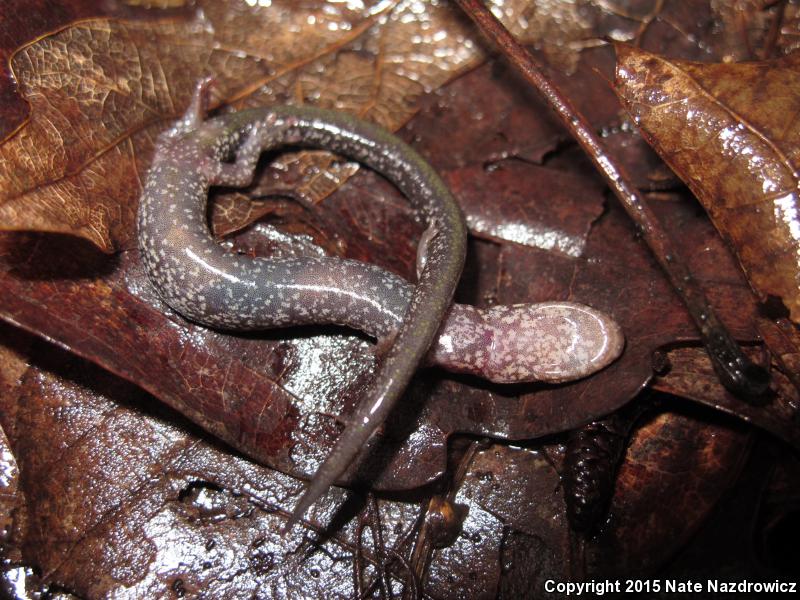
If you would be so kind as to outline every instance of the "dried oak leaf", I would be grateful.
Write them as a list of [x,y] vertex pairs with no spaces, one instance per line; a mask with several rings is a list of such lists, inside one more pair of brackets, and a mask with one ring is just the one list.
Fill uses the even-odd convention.
[[800,321],[800,128],[796,115],[800,112],[800,53],[770,61],[735,64],[706,64],[668,59],[619,43],[616,88],[625,106],[659,154],[688,185],[707,210],[716,227],[735,250],[752,286],[764,300],[769,296],[781,297],[795,322]]
[[[217,80],[217,99],[243,106],[308,102],[351,112],[394,130],[414,114],[417,97],[440,86],[481,56],[458,12],[446,4],[434,3],[423,8],[412,2],[373,2],[353,9],[346,3],[275,1],[268,8],[244,3],[202,0],[191,17],[148,21],[93,19],[77,23],[20,48],[11,59],[11,69],[21,93],[30,104],[30,116],[0,147],[0,227],[7,230],[32,230],[68,233],[84,237],[106,252],[129,246],[133,232],[133,217],[156,134],[182,113],[198,79],[212,74]],[[506,3],[506,9],[519,14],[525,0]]]

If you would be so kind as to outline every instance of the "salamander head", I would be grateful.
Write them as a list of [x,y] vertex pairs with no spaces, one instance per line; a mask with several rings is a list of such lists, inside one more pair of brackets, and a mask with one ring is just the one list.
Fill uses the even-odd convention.
[[487,310],[484,319],[495,330],[488,368],[493,381],[509,383],[523,381],[542,381],[556,383],[582,378],[600,370],[615,360],[621,353],[624,346],[624,337],[618,324],[608,316],[601,312],[584,305],[568,302],[548,302],[539,304],[522,304],[494,307]]
[[590,375],[602,369],[618,358],[624,348],[624,336],[618,324],[606,314],[584,305],[570,302],[545,302],[537,304],[521,304],[497,306],[485,310],[463,305],[454,305],[440,331],[439,338],[426,359],[428,364],[437,365],[452,371],[470,373],[497,383],[518,383],[536,381],[556,383],[574,380]]

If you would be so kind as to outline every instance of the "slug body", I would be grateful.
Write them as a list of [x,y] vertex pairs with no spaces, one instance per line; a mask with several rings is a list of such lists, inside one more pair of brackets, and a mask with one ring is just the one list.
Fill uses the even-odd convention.
[[[200,84],[189,111],[176,125],[159,137],[156,153],[146,181],[138,215],[139,247],[147,273],[165,302],[188,319],[223,330],[252,330],[304,324],[341,324],[374,336],[385,351],[367,397],[348,420],[349,424],[317,472],[289,520],[289,527],[341,476],[397,402],[421,361],[503,382],[542,379],[558,382],[587,375],[613,361],[622,350],[622,335],[612,319],[587,307],[564,302],[489,309],[500,313],[486,319],[489,312],[450,303],[464,263],[467,235],[463,217],[450,192],[432,168],[410,147],[384,130],[342,113],[306,107],[271,107],[246,110],[204,120],[208,83]],[[396,185],[428,225],[419,251],[417,284],[412,284],[371,264],[338,258],[263,259],[231,255],[213,240],[206,221],[209,188],[214,185],[241,187],[250,184],[258,157],[263,151],[287,144],[317,147],[339,153],[366,164]],[[534,345],[544,332],[548,341],[539,358],[518,360],[520,351],[501,339],[524,322]],[[577,345],[582,347],[579,361],[569,354]],[[485,360],[487,353],[500,359]]]

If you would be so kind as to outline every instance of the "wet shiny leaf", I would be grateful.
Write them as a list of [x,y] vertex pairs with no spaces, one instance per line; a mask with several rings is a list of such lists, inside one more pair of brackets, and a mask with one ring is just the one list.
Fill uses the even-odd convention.
[[12,514],[20,502],[19,483],[19,469],[5,433],[0,428],[0,543],[5,542],[9,537],[13,519]]
[[618,45],[617,89],[628,111],[662,157],[688,185],[703,204],[718,229],[733,247],[752,285],[764,301],[769,295],[781,298],[796,322],[800,319],[800,221],[798,203],[800,130],[793,116],[799,111],[800,53],[761,63],[709,64],[672,60],[625,45]]
[[[19,191],[14,217],[51,219],[42,229],[79,233],[82,218],[94,246],[67,236],[20,234],[0,235],[0,317],[43,336],[154,393],[152,397],[107,373],[41,344],[33,352],[35,367],[0,352],[3,391],[0,422],[18,469],[16,490],[1,507],[15,507],[0,586],[24,580],[30,591],[54,584],[86,598],[111,595],[240,597],[246,595],[325,597],[537,597],[544,580],[611,574],[617,562],[633,569],[660,565],[704,520],[739,468],[748,437],[736,425],[712,415],[662,414],[635,433],[604,536],[584,549],[565,523],[562,432],[602,416],[633,400],[652,377],[653,350],[696,343],[694,326],[629,223],[543,105],[497,60],[440,86],[480,54],[476,38],[448,2],[271,2],[288,22],[241,3],[187,3],[173,10],[84,6],[60,2],[63,19],[14,21],[18,30],[0,39],[24,84],[17,98],[7,81],[0,110],[9,145],[48,122],[68,124],[76,144],[59,148],[57,126],[26,140],[39,153],[8,155],[31,188]],[[161,305],[138,264],[130,221],[155,134],[181,112],[195,78],[210,69],[220,77],[216,101],[241,106],[279,102],[318,103],[350,110],[396,129],[420,111],[399,133],[442,171],[459,197],[475,235],[458,299],[483,304],[572,298],[611,312],[623,325],[629,343],[622,359],[596,377],[564,386],[496,386],[432,369],[420,371],[349,492],[334,489],[288,537],[277,534],[303,486],[295,479],[313,473],[342,428],[339,419],[360,402],[375,364],[371,342],[346,330],[314,328],[231,336],[193,326]],[[795,325],[766,319],[709,223],[663,175],[663,163],[641,157],[642,142],[618,116],[619,106],[607,82],[614,56],[589,38],[593,35],[642,40],[664,52],[694,59],[714,55],[713,7],[699,0],[676,3],[494,2],[507,22],[535,33],[528,40],[568,72],[552,73],[594,125],[626,153],[625,161],[643,187],[660,191],[650,198],[660,217],[689,253],[693,268],[738,339],[766,343],[784,386],[800,364]],[[264,166],[252,189],[215,193],[214,228],[227,248],[252,256],[332,255],[368,260],[412,279],[420,225],[392,186],[370,173],[327,154],[302,152]],[[703,362],[695,357],[662,374],[654,385],[721,408],[791,440],[797,407],[788,391],[777,405],[745,408],[718,396]],[[42,87],[46,74],[34,57],[53,55],[51,76],[84,96]],[[87,122],[92,91],[101,109],[95,123]],[[424,28],[447,32],[440,46],[425,37]],[[113,257],[96,251],[98,245],[123,249]],[[92,221],[85,208],[97,209],[106,221]],[[13,99],[31,101],[22,117]],[[90,81],[83,73],[117,74]]]
[[[752,422],[796,447],[800,447],[800,428],[797,423],[797,408],[800,404],[800,393],[789,377],[777,369],[773,369],[772,396],[764,406],[751,406],[731,394],[720,384],[706,353],[701,348],[681,348],[670,351],[665,355],[669,366],[666,374],[655,379],[652,387],[679,396],[692,399],[716,409],[731,413]],[[764,357],[757,352],[750,352],[751,357],[757,362],[762,362]]]
[[[12,538],[3,541],[19,549],[18,564],[36,565],[47,573],[45,583],[67,587],[85,598],[121,594],[139,597],[206,593],[218,597],[234,597],[266,590],[274,597],[295,593],[308,597],[353,596],[353,570],[357,551],[363,584],[370,588],[379,573],[394,580],[393,585],[404,585],[402,569],[387,551],[408,552],[407,541],[419,510],[412,504],[381,502],[380,519],[367,525],[385,527],[379,546],[366,538],[359,543],[355,522],[316,546],[308,538],[309,532],[299,527],[289,536],[279,532],[302,486],[299,481],[247,461],[183,425],[140,390],[84,362],[41,343],[33,351],[34,366],[28,369],[14,395],[3,395],[0,419],[4,428],[14,424],[11,444],[24,474],[24,512],[16,511]],[[345,494],[336,491],[309,516],[308,527],[316,530],[335,518]]]

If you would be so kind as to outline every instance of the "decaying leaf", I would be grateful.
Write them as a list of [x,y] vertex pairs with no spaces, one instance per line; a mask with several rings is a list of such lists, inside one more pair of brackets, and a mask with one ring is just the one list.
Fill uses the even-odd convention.
[[12,512],[20,503],[19,482],[19,470],[14,456],[4,431],[0,427],[0,543],[7,542],[13,521]]
[[714,38],[719,38],[718,53],[722,58],[722,62],[738,62],[746,60],[762,59],[789,53],[800,49],[800,6],[793,2],[773,2],[761,0],[711,0],[709,3],[715,19],[719,24],[714,33]]
[[[654,388],[682,397],[691,399],[717,409],[734,414],[747,419],[753,418],[759,426],[800,448],[800,431],[794,419],[796,408],[800,403],[800,394],[789,378],[777,369],[772,370],[774,380],[773,387],[777,392],[774,399],[763,407],[752,407],[738,399],[729,392],[720,384],[707,355],[702,348],[681,348],[670,351],[667,356],[670,371],[656,378],[653,384]],[[754,357],[758,360],[762,357]]]
[[[33,340],[31,336],[21,335],[12,328],[4,324],[0,328],[0,348],[0,410],[6,413],[6,418],[0,421],[0,546],[8,542],[12,536],[14,514],[23,503],[20,487],[20,473],[16,458],[8,438],[17,433],[13,421],[17,412],[3,401],[17,396],[16,391],[22,378],[28,367],[26,354]],[[12,338],[15,343],[8,343]],[[13,339],[10,335],[15,332]]]
[[[22,550],[17,563],[39,565],[48,583],[67,587],[82,597],[105,597],[116,594],[145,598],[206,594],[220,598],[268,592],[273,598],[294,592],[305,597],[353,596],[355,555],[367,586],[383,565],[383,553],[408,537],[416,515],[413,505],[382,503],[381,517],[389,529],[383,533],[382,546],[357,542],[354,524],[316,546],[305,541],[306,532],[298,527],[291,537],[280,534],[280,527],[302,487],[298,481],[245,460],[177,425],[137,388],[53,347],[39,345],[33,353],[36,365],[27,371],[16,393],[0,396],[0,422],[5,428],[12,424],[9,415],[17,415],[12,444],[24,474],[24,511],[17,511],[8,540]],[[320,506],[307,523],[320,528],[336,514],[336,505]],[[335,491],[332,497],[340,504],[345,494]]]
[[[704,411],[688,410],[679,403],[674,407],[659,410],[646,419],[634,433],[619,472],[615,494],[611,505],[609,527],[587,547],[587,571],[591,574],[604,573],[623,577],[632,572],[649,572],[656,565],[672,556],[691,536],[720,497],[734,482],[749,453],[750,432],[741,425]],[[659,531],[658,544],[653,546],[653,535]]]
[[796,322],[800,320],[800,124],[796,116],[800,110],[800,53],[767,62],[732,64],[705,64],[667,59],[626,45],[618,45],[617,89],[627,109],[660,155],[689,186],[705,207],[718,229],[734,248],[750,282],[763,299],[773,295],[782,299]]
[[296,212],[301,211],[303,206],[310,206],[334,192],[341,184],[358,171],[359,166],[356,162],[340,160],[337,156],[325,151],[307,150],[299,152],[288,152],[280,156],[267,167],[268,171],[260,179],[257,186],[244,195],[240,192],[216,196],[211,209],[210,224],[215,236],[222,238],[241,229],[267,215],[275,211],[274,202],[268,202],[270,198],[278,197],[292,199]]
[[208,74],[217,78],[217,98],[240,106],[282,103],[309,103],[349,111],[394,130],[413,114],[418,96],[439,86],[480,57],[477,45],[465,36],[468,30],[451,7],[437,2],[421,11],[414,2],[373,2],[354,10],[344,3],[282,1],[264,7],[238,2],[199,2],[193,18],[156,21],[90,19],[39,39],[15,52],[10,64],[30,108],[30,118],[0,146],[0,228],[48,231],[81,235],[106,252],[130,245],[133,217],[156,134],[183,111],[197,81]]
[[[363,596],[377,599],[383,589],[421,593],[433,598],[451,598],[454,583],[471,598],[492,598],[501,590],[541,589],[546,578],[563,579],[585,568],[571,556],[571,535],[564,525],[563,493],[559,480],[564,451],[557,439],[528,449],[498,444],[483,445],[463,458],[463,473],[448,491],[460,515],[449,523],[450,535],[419,557],[417,536],[421,516],[432,511],[424,493],[405,499],[367,498],[337,489],[309,515],[306,530],[298,528],[286,536],[278,532],[302,487],[298,481],[237,456],[186,425],[139,389],[50,345],[38,342],[30,352],[30,365],[15,388],[0,396],[0,424],[11,432],[10,447],[21,462],[24,496],[5,541],[18,549],[11,574],[21,580],[33,564],[48,584],[66,587],[82,597],[196,595],[232,598],[250,594],[319,598]],[[630,547],[611,535],[592,549],[602,556],[628,561],[662,546],[662,528],[674,528],[673,512],[652,513],[653,502],[676,502],[691,509],[682,513],[682,536],[704,517],[746,449],[742,432],[667,412],[637,433],[630,451],[630,464],[623,467],[625,482],[636,490],[615,508],[625,528],[634,527],[645,516],[652,527],[641,532]],[[687,474],[680,471],[687,461],[699,467]],[[683,486],[674,494],[675,470]],[[672,474],[665,492],[663,473]],[[327,525],[334,525],[324,537],[318,534]],[[680,443],[680,452],[664,452]]]
[[[558,253],[577,258],[583,256],[590,227],[603,211],[599,188],[586,181],[578,181],[573,177],[554,170],[509,162],[495,169],[489,175],[480,166],[448,172],[448,185],[458,192],[459,202],[465,214],[470,232],[475,236],[500,241],[511,242]],[[531,189],[547,191],[547,198],[531,193]],[[591,197],[597,198],[597,202],[586,202]],[[492,190],[491,196],[487,197],[486,189]]]

